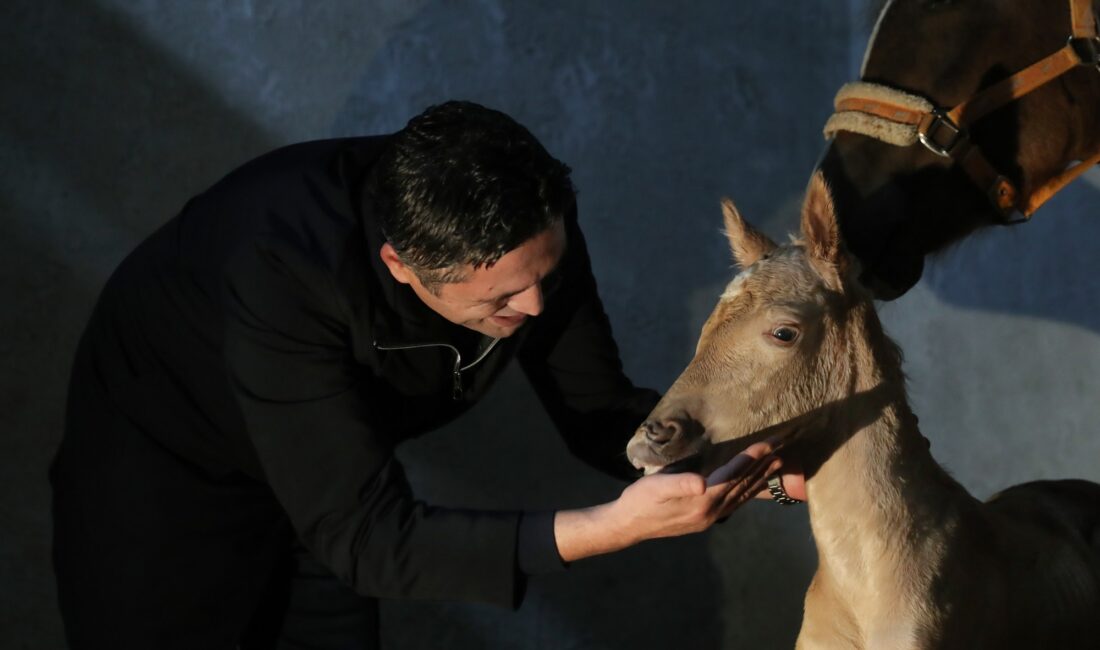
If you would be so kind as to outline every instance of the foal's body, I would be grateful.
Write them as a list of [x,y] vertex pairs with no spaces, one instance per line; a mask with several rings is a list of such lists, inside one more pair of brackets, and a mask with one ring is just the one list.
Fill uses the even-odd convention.
[[1089,544],[1100,519],[1100,486],[1083,481],[1037,482],[1015,487],[983,505],[943,472],[930,455],[901,395],[877,419],[835,450],[807,484],[811,524],[819,553],[819,568],[807,595],[798,648],[1096,648],[1100,643],[1100,548]]
[[803,216],[803,242],[779,248],[748,226],[727,202],[726,223],[733,251],[744,271],[731,283],[703,329],[695,356],[627,447],[629,458],[638,466],[649,470],[698,454],[706,471],[749,443],[781,430],[780,455],[803,464],[810,518],[820,565],[806,597],[799,648],[947,649],[1004,648],[1100,648],[1100,485],[1083,481],[1044,481],[1014,487],[984,505],[948,476],[932,458],[907,402],[899,349],[885,336],[869,295],[856,281],[858,271],[841,248],[832,202],[820,176],[813,180]]

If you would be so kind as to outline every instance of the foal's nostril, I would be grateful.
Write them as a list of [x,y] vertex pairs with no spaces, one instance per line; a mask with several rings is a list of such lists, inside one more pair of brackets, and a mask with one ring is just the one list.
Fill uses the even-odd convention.
[[642,426],[648,441],[654,444],[665,444],[677,437],[680,433],[682,429],[680,424],[675,421],[667,421],[663,422],[647,421]]

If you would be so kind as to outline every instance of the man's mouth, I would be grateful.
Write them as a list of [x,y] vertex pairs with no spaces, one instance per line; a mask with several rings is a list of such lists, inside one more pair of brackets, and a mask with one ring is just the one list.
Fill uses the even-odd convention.
[[520,325],[526,320],[527,316],[523,314],[515,314],[517,315],[503,316],[492,316],[491,321],[498,326],[507,327],[512,327]]

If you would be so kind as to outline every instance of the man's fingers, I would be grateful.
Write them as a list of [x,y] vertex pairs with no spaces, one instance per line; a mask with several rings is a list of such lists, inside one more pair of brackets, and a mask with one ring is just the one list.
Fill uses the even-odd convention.
[[801,471],[796,468],[787,467],[779,474],[784,491],[791,497],[798,500],[803,501],[807,501],[805,478]]
[[727,516],[743,503],[751,499],[767,486],[767,477],[778,471],[782,464],[778,459],[770,458],[764,458],[753,465],[740,480],[731,483],[729,489],[716,503],[720,518]]
[[766,455],[755,458],[746,454],[740,454],[726,464],[720,467],[709,475],[706,482],[708,488],[722,487],[724,491],[734,490],[749,478],[759,474],[766,469],[773,474],[782,466],[781,460],[775,457]]
[[773,446],[771,441],[763,441],[751,445],[705,477],[692,472],[669,474],[658,473],[644,477],[639,481],[646,481],[660,501],[696,497],[707,494],[709,498],[721,503],[734,491],[743,491],[745,485],[763,472],[765,468],[771,467],[770,472],[777,471],[781,464],[777,458],[770,456]]
[[767,480],[766,476],[761,476],[753,479],[752,483],[747,485],[745,489],[732,491],[720,502],[717,518],[720,519],[730,516],[734,511],[750,500],[759,492],[765,488],[767,484]]
[[708,475],[706,482],[707,487],[712,487],[719,484],[729,482],[741,476],[757,459],[750,455],[743,453],[739,453],[725,464],[719,467]]
[[777,443],[776,439],[770,438],[765,440],[754,443],[748,446],[743,453],[747,453],[755,457],[760,458],[772,453],[775,449]]
[[707,488],[734,480],[750,471],[754,463],[767,457],[774,451],[775,440],[769,439],[748,446],[724,464],[710,473],[706,480]]

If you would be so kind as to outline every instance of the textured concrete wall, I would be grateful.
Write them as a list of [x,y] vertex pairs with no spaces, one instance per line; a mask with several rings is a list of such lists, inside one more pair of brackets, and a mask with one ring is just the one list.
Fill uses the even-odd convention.
[[[854,75],[868,29],[862,2],[694,2],[684,7],[659,0],[507,2],[499,0],[283,1],[11,0],[0,26],[0,298],[0,648],[61,648],[48,556],[49,516],[45,469],[58,439],[66,371],[76,338],[104,279],[125,253],[195,193],[241,161],[275,146],[303,139],[393,130],[426,105],[450,98],[468,98],[512,113],[573,167],[597,275],[630,373],[640,382],[664,389],[689,359],[698,328],[731,271],[719,229],[718,197],[730,193],[746,215],[775,237],[795,227],[800,194],[822,144],[819,133],[836,87]],[[980,497],[1008,484],[1038,477],[1078,476],[1100,481],[1099,419],[1100,309],[1095,242],[1100,238],[1099,184],[1094,178],[1076,185],[1041,211],[1035,223],[970,239],[930,265],[920,286],[882,313],[905,352],[913,401],[936,456]],[[536,580],[519,612],[446,603],[386,603],[383,612],[387,648],[559,648],[784,647],[792,643],[815,558],[804,511],[753,503],[710,534],[645,544],[617,555],[580,562],[566,573]],[[555,508],[612,499],[620,488],[570,459],[516,372],[492,400],[449,429],[402,449],[418,494],[431,501],[472,506]]]

